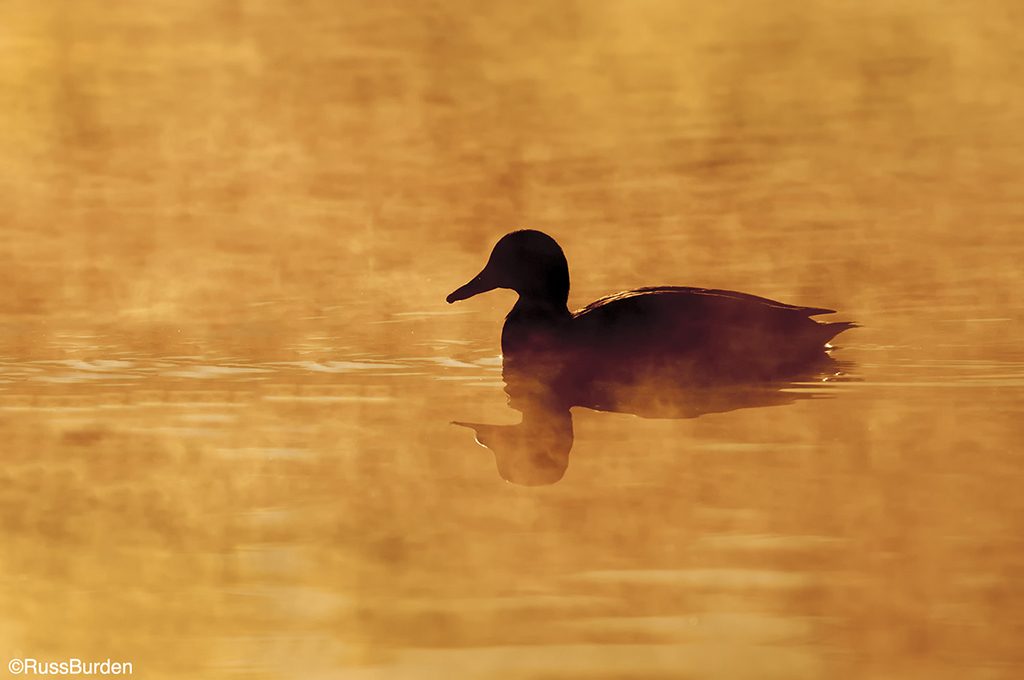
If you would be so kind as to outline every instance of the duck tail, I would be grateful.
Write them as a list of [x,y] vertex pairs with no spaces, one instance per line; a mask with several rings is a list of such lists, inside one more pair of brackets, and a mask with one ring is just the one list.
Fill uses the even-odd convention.
[[855,322],[845,321],[840,322],[832,322],[821,324],[822,339],[827,344],[837,335],[849,329],[862,327]]

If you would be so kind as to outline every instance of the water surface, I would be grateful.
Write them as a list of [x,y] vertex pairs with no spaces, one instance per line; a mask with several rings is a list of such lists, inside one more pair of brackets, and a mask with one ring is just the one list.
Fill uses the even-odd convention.
[[[1017,3],[746,2],[395,3],[159,0],[146,3],[6,1],[0,13],[0,438],[0,650],[9,657],[124,659],[145,678],[440,678],[1013,679],[1024,673],[1024,502],[1022,494],[1024,148],[1021,13]],[[569,255],[576,308],[615,290],[650,284],[711,286],[835,309],[864,327],[839,336],[835,357],[850,365],[848,380],[794,385],[790,402],[684,419],[654,419],[574,408],[571,464],[557,485],[524,488],[501,480],[492,455],[452,421],[516,424],[502,385],[497,334],[514,295],[500,291],[449,307],[443,297],[477,271],[502,232],[528,225],[554,234]]]

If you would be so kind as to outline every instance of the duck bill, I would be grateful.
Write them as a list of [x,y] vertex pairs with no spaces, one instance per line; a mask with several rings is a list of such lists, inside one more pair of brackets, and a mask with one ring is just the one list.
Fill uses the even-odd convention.
[[470,281],[447,296],[446,300],[449,304],[470,298],[478,294],[492,290],[498,287],[496,284],[492,283],[489,276],[486,276],[486,270],[479,274]]

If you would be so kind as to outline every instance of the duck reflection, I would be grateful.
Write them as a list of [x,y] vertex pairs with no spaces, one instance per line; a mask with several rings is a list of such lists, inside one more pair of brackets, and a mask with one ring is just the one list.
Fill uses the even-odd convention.
[[790,391],[798,383],[841,380],[843,366],[823,352],[820,356],[808,361],[802,370],[774,380],[745,383],[728,381],[715,385],[708,380],[691,387],[682,387],[671,369],[660,375],[651,372],[641,379],[626,379],[615,376],[578,380],[581,376],[553,368],[549,362],[520,357],[506,358],[503,364],[503,376],[510,407],[522,413],[521,422],[512,426],[457,421],[453,423],[474,430],[476,441],[494,454],[498,472],[503,479],[516,484],[532,486],[555,484],[565,475],[574,441],[572,407],[581,407],[599,411],[625,413],[647,418],[685,419],[742,409],[785,405],[817,396],[806,392]]

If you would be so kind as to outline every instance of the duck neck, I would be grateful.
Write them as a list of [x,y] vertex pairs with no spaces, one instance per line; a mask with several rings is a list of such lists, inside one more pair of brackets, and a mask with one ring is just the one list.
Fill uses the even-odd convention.
[[531,317],[549,317],[553,319],[566,319],[572,317],[567,307],[566,300],[562,300],[548,296],[538,296],[521,293],[509,316],[517,315],[523,315]]
[[531,356],[557,350],[564,338],[565,330],[569,328],[572,317],[565,304],[549,297],[535,297],[522,295],[507,316],[503,327],[501,341],[502,352],[507,362],[514,357]]

